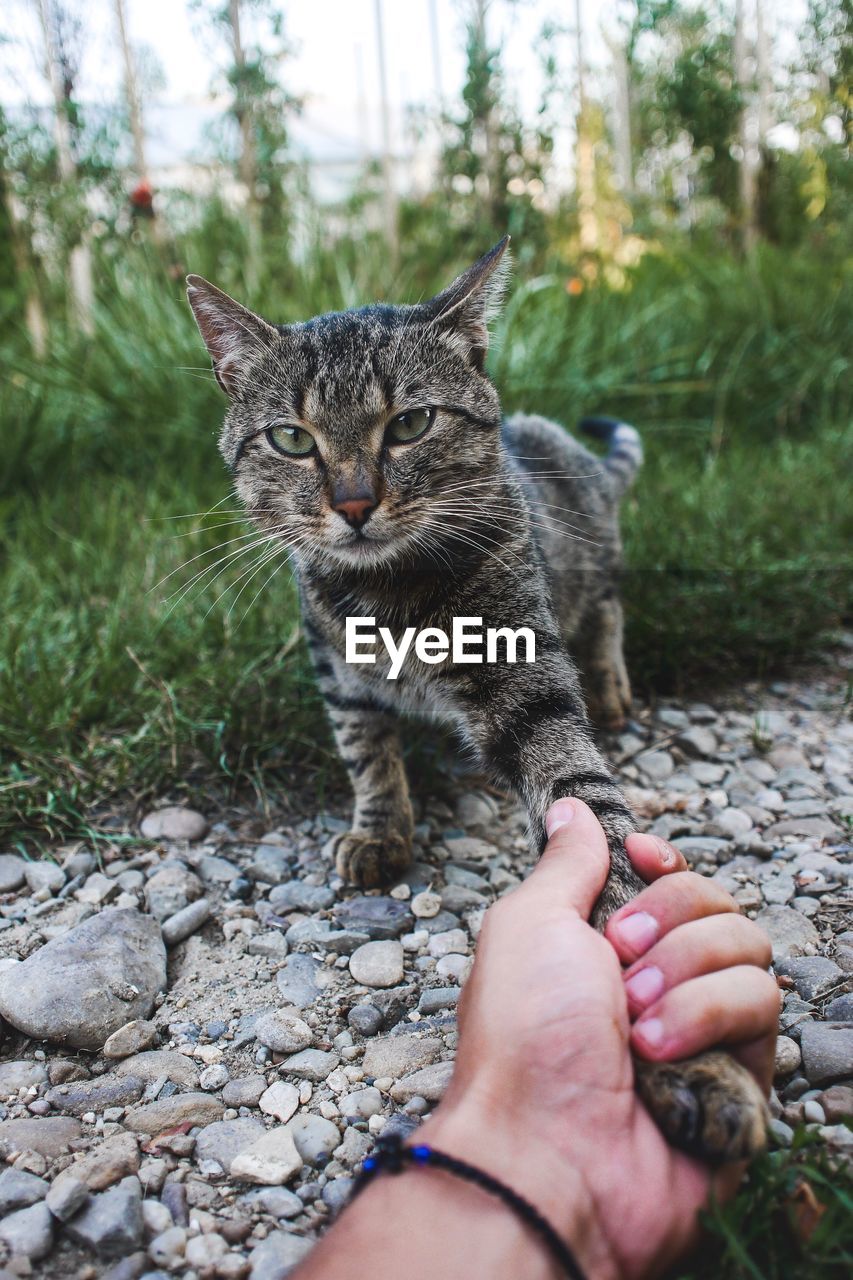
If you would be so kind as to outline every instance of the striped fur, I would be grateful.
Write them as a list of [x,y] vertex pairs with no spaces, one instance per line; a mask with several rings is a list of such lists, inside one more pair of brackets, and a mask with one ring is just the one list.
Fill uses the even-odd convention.
[[[642,460],[639,437],[633,427],[603,419],[585,419],[581,427],[609,444],[603,460],[550,420],[522,413],[504,420],[495,388],[484,371],[488,321],[502,283],[506,242],[502,243],[431,301],[407,307],[374,306],[282,328],[270,325],[197,277],[190,277],[189,297],[221,383],[231,398],[219,445],[250,516],[291,556],[299,584],[304,624],[332,727],[356,797],[352,830],[337,839],[337,867],[346,880],[365,887],[387,884],[404,872],[411,859],[412,815],[397,727],[400,712],[448,724],[502,784],[515,789],[527,807],[532,853],[545,847],[545,811],[558,796],[580,796],[600,818],[611,851],[611,871],[593,918],[599,927],[642,887],[625,853],[624,840],[638,826],[591,732],[589,713],[609,726],[619,726],[630,703],[617,584],[621,557],[617,506]],[[537,639],[535,664],[426,665],[410,657],[397,680],[388,680],[388,656],[378,647],[375,666],[345,662],[345,621],[351,616],[370,617],[398,638],[406,627],[452,629],[453,617],[481,617],[483,627],[533,628]],[[669,1079],[665,1091],[671,1132],[707,1152],[722,1139],[688,1089],[678,1105]],[[317,449],[308,457],[283,456],[271,443],[269,430],[283,423],[313,433]],[[396,445],[387,432],[398,414],[433,406],[435,419],[420,440]],[[341,494],[368,496],[374,509],[359,528],[334,508]],[[722,1155],[740,1152],[754,1137],[755,1123],[726,1131]],[[741,1111],[754,1121],[753,1093]]]

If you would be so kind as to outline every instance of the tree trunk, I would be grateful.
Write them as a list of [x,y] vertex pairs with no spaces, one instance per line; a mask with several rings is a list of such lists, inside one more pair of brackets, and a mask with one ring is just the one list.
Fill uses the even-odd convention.
[[34,275],[30,248],[24,231],[18,218],[14,198],[8,185],[4,183],[4,201],[7,212],[12,255],[17,275],[24,293],[24,318],[34,355],[40,360],[45,357],[47,346],[48,328],[44,310]]
[[[151,189],[146,153],[145,138],[135,64],[128,36],[125,0],[114,0],[119,40],[123,58],[125,92],[131,136],[133,145],[134,165],[137,182],[146,184]],[[161,240],[161,225],[156,213],[156,208],[151,206],[151,217],[147,219],[153,240],[158,244]]]
[[[37,0],[45,47],[46,69],[54,104],[54,131],[61,182],[68,191],[72,204],[77,198],[77,170],[73,155],[67,109],[66,91],[60,69],[60,59],[51,18],[50,0]],[[86,230],[81,228],[77,244],[73,245],[69,255],[69,278],[73,317],[78,328],[87,336],[94,334],[93,309],[93,292],[91,260]]]
[[616,164],[623,194],[629,197],[633,194],[634,181],[633,173],[632,122],[629,70],[625,47],[620,41],[604,34],[611,56],[615,89],[614,116],[614,133]]
[[245,53],[242,42],[240,11],[240,0],[229,0],[229,16],[234,64],[238,74],[238,86],[235,104],[235,113],[241,134],[241,148],[238,166],[240,178],[246,192],[247,240],[246,284],[249,293],[256,293],[259,284],[262,252],[262,242],[260,208],[257,191],[257,163],[250,108],[245,96],[245,86],[243,75],[246,65]]
[[383,214],[384,229],[392,268],[395,272],[399,264],[399,250],[398,211],[391,143],[391,128],[387,81],[382,0],[375,0],[375,21],[379,77],[382,142]]

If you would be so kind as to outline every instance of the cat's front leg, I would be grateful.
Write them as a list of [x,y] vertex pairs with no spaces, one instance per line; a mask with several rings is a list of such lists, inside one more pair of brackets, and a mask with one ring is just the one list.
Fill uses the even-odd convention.
[[[486,762],[501,780],[513,786],[529,809],[531,841],[537,856],[546,845],[545,816],[552,802],[562,797],[578,797],[594,811],[606,834],[611,857],[610,873],[593,913],[592,923],[602,931],[611,915],[645,887],[631,865],[623,844],[637,825],[605,761],[591,738],[577,674],[568,659],[556,654],[534,667],[503,668],[499,679],[472,687],[469,731]],[[750,1073],[726,1053],[713,1051],[682,1062],[659,1064],[635,1060],[637,1090],[661,1129],[674,1145],[706,1160],[717,1162],[743,1159],[762,1149],[765,1139],[767,1113],[762,1093]]]
[[396,716],[374,705],[365,692],[338,683],[328,658],[315,654],[315,666],[339,753],[347,769],[355,798],[355,807],[351,830],[335,837],[332,844],[338,874],[348,882],[364,889],[393,883],[409,865],[412,859],[413,818]]

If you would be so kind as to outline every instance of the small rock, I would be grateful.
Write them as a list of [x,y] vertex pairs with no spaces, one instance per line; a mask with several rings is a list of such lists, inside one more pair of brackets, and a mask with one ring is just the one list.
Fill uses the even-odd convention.
[[199,1080],[200,1087],[206,1091],[213,1092],[222,1089],[229,1080],[229,1073],[224,1064],[212,1064],[202,1071]]
[[203,838],[208,830],[208,822],[199,812],[180,806],[168,806],[159,810],[151,812],[141,821],[140,828],[141,834],[148,839],[176,841],[180,840],[197,841]]
[[793,1140],[794,1134],[793,1128],[780,1119],[775,1118],[768,1121],[768,1129],[778,1146],[786,1148],[790,1146]]
[[49,1089],[44,1097],[55,1110],[74,1115],[82,1116],[91,1111],[100,1111],[112,1107],[125,1107],[139,1100],[144,1088],[143,1081],[137,1077],[131,1076],[104,1075],[90,1080],[70,1083]]
[[103,1047],[103,1056],[113,1059],[121,1059],[148,1049],[156,1040],[156,1028],[153,1022],[137,1019],[127,1023],[116,1031],[108,1038]]
[[150,913],[160,922],[169,918],[203,895],[204,888],[201,879],[182,864],[170,863],[158,869],[147,882],[145,889],[146,904]]
[[187,1264],[198,1271],[204,1273],[215,1267],[218,1262],[228,1253],[228,1244],[222,1236],[214,1232],[190,1238],[187,1243],[185,1254]]
[[296,954],[287,957],[284,966],[277,972],[276,981],[280,995],[287,1004],[303,1009],[312,1004],[320,994],[320,988],[317,979],[320,963],[308,955]]
[[263,1125],[253,1118],[240,1118],[216,1122],[205,1127],[198,1135],[194,1152],[195,1161],[212,1161],[219,1165],[222,1171],[227,1172],[236,1156],[256,1142],[265,1132]]
[[658,750],[644,753],[637,757],[636,762],[639,769],[650,781],[661,782],[670,777],[675,772],[675,766],[672,756],[666,751]]
[[335,900],[335,892],[326,886],[311,885],[299,880],[295,880],[276,885],[269,894],[269,900],[279,913],[284,914],[293,910],[310,911],[328,910]]
[[383,1015],[375,1006],[368,1004],[358,1004],[351,1009],[348,1016],[348,1025],[359,1034],[366,1037],[376,1035],[383,1025]]
[[170,947],[178,944],[202,927],[211,914],[211,906],[208,898],[201,898],[183,908],[175,914],[164,921],[162,925],[162,934],[165,944]]
[[332,1152],[340,1144],[341,1138],[340,1130],[332,1121],[311,1113],[301,1113],[293,1118],[286,1126],[293,1139],[296,1149],[304,1162],[314,1167],[322,1167],[328,1160]]
[[100,906],[115,896],[119,890],[118,882],[109,878],[101,872],[95,872],[87,877],[85,884],[76,891],[75,897],[79,902],[95,906]]
[[314,1049],[308,1049],[284,1059],[280,1069],[284,1073],[288,1073],[316,1083],[323,1081],[333,1071],[340,1061],[338,1054]]
[[688,755],[692,757],[705,757],[712,756],[718,751],[718,744],[716,736],[710,729],[699,725],[695,725],[690,728],[679,733],[676,739],[677,745]]
[[43,1063],[23,1060],[0,1063],[0,1098],[18,1094],[19,1090],[37,1086],[45,1082],[48,1078],[48,1072]]
[[253,1249],[250,1255],[250,1280],[283,1280],[310,1251],[313,1243],[310,1239],[282,1231],[274,1231]]
[[7,1021],[32,1038],[51,1040],[94,1051],[130,1019],[147,1017],[152,1009],[155,995],[166,987],[165,952],[157,923],[135,910],[107,909],[41,947],[13,970],[0,971],[0,1012]]
[[0,894],[10,893],[20,888],[25,882],[27,864],[24,859],[12,854],[0,854]]
[[151,1240],[148,1247],[148,1255],[156,1265],[165,1268],[169,1271],[176,1271],[182,1268],[187,1240],[187,1232],[185,1228],[180,1226],[170,1225]]
[[84,1204],[89,1196],[89,1189],[84,1182],[73,1176],[67,1174],[56,1179],[51,1186],[46,1198],[46,1204],[52,1215],[61,1222],[67,1222]]
[[459,987],[449,987],[443,988],[439,987],[423,990],[418,1003],[418,1010],[427,1017],[451,1008],[456,1007],[461,991]]
[[258,1041],[274,1052],[283,1053],[295,1053],[313,1044],[313,1034],[309,1026],[297,1016],[284,1010],[276,1010],[262,1015],[255,1024],[255,1035]]
[[402,981],[404,952],[401,944],[397,941],[373,941],[359,947],[350,957],[349,967],[353,978],[359,984],[373,988],[386,988],[394,986]]
[[397,1103],[404,1103],[418,1095],[430,1102],[438,1102],[443,1095],[451,1078],[454,1063],[448,1061],[431,1064],[402,1078],[391,1088],[391,1096]]
[[804,1101],[803,1106],[803,1118],[807,1123],[818,1124],[826,1124],[826,1117],[823,1108],[815,1099],[809,1099]]
[[247,1192],[239,1198],[239,1203],[251,1212],[259,1211],[277,1218],[292,1218],[303,1212],[304,1205],[297,1195],[282,1186],[261,1188]]
[[254,1107],[258,1105],[260,1099],[267,1087],[265,1077],[261,1075],[253,1075],[229,1080],[222,1090],[222,1099],[226,1107]]
[[261,1111],[272,1116],[282,1123],[286,1123],[295,1113],[299,1105],[299,1092],[292,1084],[282,1081],[277,1081],[264,1091],[258,1102]]
[[339,1098],[338,1103],[341,1112],[346,1118],[359,1119],[369,1119],[370,1115],[379,1114],[382,1110],[382,1096],[378,1089],[370,1086],[356,1091]]
[[53,1185],[66,1178],[71,1178],[85,1184],[89,1191],[101,1191],[124,1178],[136,1173],[141,1163],[136,1139],[130,1133],[120,1132],[109,1137],[93,1148],[78,1155],[72,1164],[59,1174]]
[[143,1221],[141,1203],[141,1188],[137,1177],[128,1177],[116,1186],[91,1197],[87,1206],[66,1224],[66,1231],[77,1242],[95,1250],[101,1257],[121,1257],[139,1247],[143,1237]]
[[800,913],[784,905],[768,906],[757,914],[756,922],[770,936],[774,963],[788,957],[798,957],[814,951],[820,942],[820,937],[814,925]]
[[853,1118],[853,1086],[836,1084],[832,1086],[821,1094],[820,1100],[828,1123],[835,1124]]
[[270,844],[257,846],[253,859],[248,869],[248,873],[254,880],[270,884],[275,886],[288,879],[290,871],[291,856],[285,848],[277,845]]
[[787,958],[774,962],[777,973],[791,978],[799,994],[804,1000],[813,1001],[824,995],[843,980],[843,972],[834,962],[823,956],[800,956],[802,957]]
[[174,1095],[129,1110],[124,1120],[125,1127],[134,1132],[140,1132],[155,1136],[185,1123],[203,1126],[221,1120],[224,1109],[223,1102],[207,1093],[194,1092]]
[[25,864],[25,875],[28,887],[34,893],[45,890],[51,894],[55,894],[63,887],[66,877],[62,869],[52,862],[45,860],[37,862],[29,862]]
[[799,1067],[802,1059],[799,1045],[791,1038],[784,1036],[779,1036],[776,1043],[775,1060],[775,1076],[782,1077],[789,1075]]
[[73,1143],[80,1137],[82,1131],[79,1120],[63,1117],[47,1117],[35,1119],[17,1119],[0,1122],[0,1149],[10,1153],[31,1150],[51,1159],[67,1153]]
[[132,1075],[150,1083],[158,1080],[162,1077],[186,1089],[195,1089],[198,1085],[198,1072],[191,1059],[179,1052],[168,1050],[149,1050],[124,1059],[118,1062],[115,1068],[115,1075]]
[[438,958],[452,954],[466,954],[468,950],[468,937],[462,929],[455,929],[442,933],[438,933],[431,936],[428,946],[428,951],[431,956]]
[[338,905],[335,909],[335,915],[340,927],[356,932],[366,933],[372,940],[389,940],[406,931],[412,924],[412,914],[407,903],[385,896],[365,897],[352,898]]
[[853,1026],[842,1024],[831,1024],[812,1022],[803,1025],[801,1032],[801,1046],[805,1073],[812,1087],[822,1085],[850,1076],[853,1062]]
[[442,905],[441,897],[436,893],[429,891],[424,891],[413,896],[410,904],[413,915],[417,918],[431,918],[437,915]]
[[363,1062],[364,1075],[373,1079],[388,1077],[395,1079],[433,1063],[441,1056],[443,1044],[439,1039],[408,1034],[397,1036],[387,1036],[371,1041],[366,1047]]
[[45,1257],[51,1249],[53,1241],[53,1221],[47,1205],[43,1201],[12,1213],[0,1222],[0,1240],[5,1243],[13,1257],[26,1257],[33,1261],[37,1261]]
[[338,1177],[328,1183],[323,1187],[322,1196],[323,1201],[334,1214],[339,1213],[350,1201],[354,1185],[354,1179],[350,1177]]
[[277,1126],[267,1132],[249,1147],[242,1151],[233,1161],[230,1170],[230,1178],[270,1186],[284,1184],[303,1168],[303,1161],[296,1148],[292,1135],[285,1126]]
[[23,1170],[7,1167],[0,1175],[0,1217],[9,1213],[32,1205],[45,1198],[48,1191],[48,1183],[43,1179]]
[[844,993],[831,1001],[825,1008],[824,1015],[827,1020],[840,1022],[847,1021],[853,1022],[853,993]]

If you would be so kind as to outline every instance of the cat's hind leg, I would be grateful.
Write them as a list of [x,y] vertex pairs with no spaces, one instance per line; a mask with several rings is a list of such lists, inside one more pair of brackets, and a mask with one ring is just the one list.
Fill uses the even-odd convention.
[[631,707],[631,689],[623,652],[623,618],[622,605],[613,593],[601,597],[591,606],[575,639],[573,646],[583,673],[586,697],[591,719],[603,729],[620,730]]

